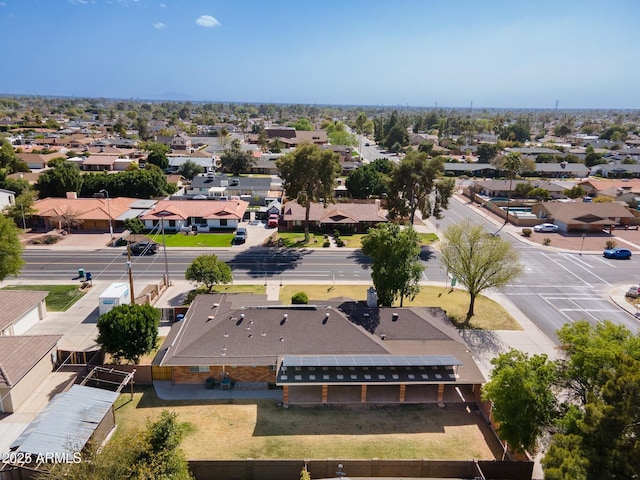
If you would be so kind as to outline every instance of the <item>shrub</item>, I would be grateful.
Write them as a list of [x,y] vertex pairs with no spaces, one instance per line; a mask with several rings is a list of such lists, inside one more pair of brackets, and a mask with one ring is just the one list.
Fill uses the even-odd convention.
[[49,235],[45,237],[43,241],[44,244],[53,244],[57,243],[58,239],[58,237],[53,235]]
[[333,234],[334,238],[337,239],[340,237],[340,233],[338,229],[334,229]]
[[545,246],[549,246],[551,243],[551,239],[547,237],[543,239],[543,245]]
[[345,242],[340,238],[336,238],[336,246],[339,247],[343,247],[345,246]]
[[323,247],[328,248],[326,247],[330,247],[330,242],[329,240],[325,240],[323,243]]
[[617,244],[616,241],[612,240],[607,240],[605,244],[606,248],[607,249],[611,249],[615,248]]
[[308,302],[308,297],[306,293],[304,292],[296,292],[291,298],[291,303],[294,304],[307,304]]
[[522,235],[525,237],[529,237],[531,236],[533,231],[532,230],[531,228],[523,228],[522,231]]

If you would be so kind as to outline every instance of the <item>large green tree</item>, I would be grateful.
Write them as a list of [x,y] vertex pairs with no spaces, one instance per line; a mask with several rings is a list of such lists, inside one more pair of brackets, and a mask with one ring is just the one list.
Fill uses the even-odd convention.
[[480,143],[477,147],[478,163],[482,163],[486,164],[490,163],[490,161],[494,159],[498,153],[498,148],[497,144]]
[[477,296],[483,291],[490,288],[502,288],[521,274],[523,270],[517,250],[507,241],[502,239],[498,236],[488,234],[483,226],[466,220],[449,227],[444,232],[441,247],[441,262],[448,272],[467,288],[470,298],[469,308],[465,320],[465,325],[469,323],[474,313],[474,307]]
[[392,165],[388,159],[378,159],[375,161],[361,166],[355,170],[349,173],[345,183],[350,196],[359,199],[364,199],[372,197],[380,197],[388,195],[390,178],[389,174],[392,170]]
[[17,156],[13,147],[7,139],[2,139],[0,143],[0,169],[4,173],[9,174],[17,172],[29,172],[30,170],[24,161]]
[[218,259],[216,255],[211,254],[207,255],[200,255],[190,264],[185,273],[185,279],[203,284],[210,292],[216,284],[226,284],[232,282],[232,273],[230,267],[224,262]]
[[22,256],[23,248],[19,236],[19,231],[15,224],[10,218],[0,215],[0,282],[9,276],[19,275],[24,263]]
[[233,139],[230,144],[229,148],[224,151],[220,158],[223,171],[232,173],[235,177],[241,173],[247,173],[250,167],[255,164],[256,160],[249,151],[244,151],[241,147],[241,142],[237,139]]
[[417,234],[412,227],[402,228],[398,224],[384,223],[370,229],[362,239],[362,252],[373,258],[372,269],[372,278],[380,306],[391,306],[396,299],[400,297],[400,307],[405,297],[411,300],[419,293],[419,283],[424,267],[419,259],[420,249],[420,242]]
[[441,157],[430,159],[425,152],[410,151],[392,171],[389,192],[389,209],[391,218],[403,218],[408,217],[411,224],[414,224],[415,212],[419,209],[425,219],[433,214],[437,218],[441,218],[441,210],[447,208],[455,184],[453,179],[441,178],[445,160]]
[[522,352],[512,349],[491,360],[494,367],[491,373],[491,379],[483,388],[483,398],[492,402],[492,415],[498,424],[498,430],[501,438],[508,443],[511,449],[518,452],[534,450],[539,436],[545,428],[550,426],[557,410],[556,393],[553,388],[556,378],[556,367],[544,354],[529,356]]
[[35,186],[39,193],[39,198],[56,197],[66,197],[67,193],[71,192],[79,194],[81,189],[83,180],[82,175],[79,169],[75,164],[63,159],[54,159],[48,163],[50,168],[42,172]]
[[204,168],[191,160],[187,160],[178,168],[178,173],[187,179],[191,180],[197,175],[204,172]]
[[285,190],[288,198],[295,198],[299,204],[305,208],[305,241],[309,241],[309,216],[311,204],[318,201],[329,202],[333,197],[335,182],[340,171],[339,158],[337,154],[328,149],[321,149],[318,145],[306,143],[297,147],[295,151],[288,153],[276,161]]
[[[516,175],[516,174],[520,173],[523,167],[523,160],[518,152],[511,152],[506,155],[507,156],[502,158],[500,163],[500,167],[507,175],[509,179],[509,188],[508,197],[510,201],[513,189],[512,188],[513,181]],[[509,220],[509,201],[507,205],[505,221],[505,225]]]
[[627,356],[640,360],[640,336],[632,333],[624,326],[615,324],[609,321],[599,322],[594,326],[585,320],[581,320],[565,324],[557,333],[560,344],[560,349],[564,355],[559,361],[559,366],[567,393],[581,405],[585,405],[589,398],[599,397],[604,384],[608,379],[607,372],[614,371],[619,362],[620,356]]
[[169,164],[167,155],[170,150],[169,146],[164,144],[153,142],[148,142],[143,144],[143,148],[148,152],[147,161],[148,163],[156,166],[163,170],[167,169]]
[[118,362],[123,359],[136,364],[140,357],[151,352],[157,346],[160,317],[160,311],[148,304],[124,304],[115,307],[105,314],[101,315],[97,323],[98,332],[97,343]]

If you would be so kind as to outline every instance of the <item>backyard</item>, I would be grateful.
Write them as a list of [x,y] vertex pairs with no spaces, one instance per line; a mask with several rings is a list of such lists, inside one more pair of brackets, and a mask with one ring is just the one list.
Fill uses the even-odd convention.
[[500,459],[502,451],[491,429],[477,411],[461,406],[449,405],[443,408],[433,405],[408,405],[385,407],[292,407],[284,409],[271,400],[250,401],[229,403],[196,401],[170,402],[159,400],[151,386],[137,386],[133,401],[128,393],[121,395],[116,404],[117,436],[124,436],[129,428],[144,426],[146,419],[156,419],[164,408],[176,412],[185,432],[182,445],[189,459],[227,459],[328,458],[386,458],[409,459],[423,458],[442,459]]

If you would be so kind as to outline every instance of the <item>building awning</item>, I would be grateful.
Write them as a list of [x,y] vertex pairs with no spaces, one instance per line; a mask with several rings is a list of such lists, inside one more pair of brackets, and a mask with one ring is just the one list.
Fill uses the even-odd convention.
[[455,382],[458,377],[457,372],[457,367],[463,364],[456,357],[448,355],[317,355],[307,355],[303,356],[284,356],[279,368],[276,381],[277,385],[297,385],[332,384],[337,385],[388,384],[437,384]]

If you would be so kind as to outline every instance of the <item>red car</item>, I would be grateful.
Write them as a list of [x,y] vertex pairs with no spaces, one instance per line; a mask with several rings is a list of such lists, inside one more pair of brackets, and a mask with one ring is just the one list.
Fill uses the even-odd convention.
[[268,219],[267,227],[270,228],[277,228],[279,223],[279,215],[277,214],[271,214]]

